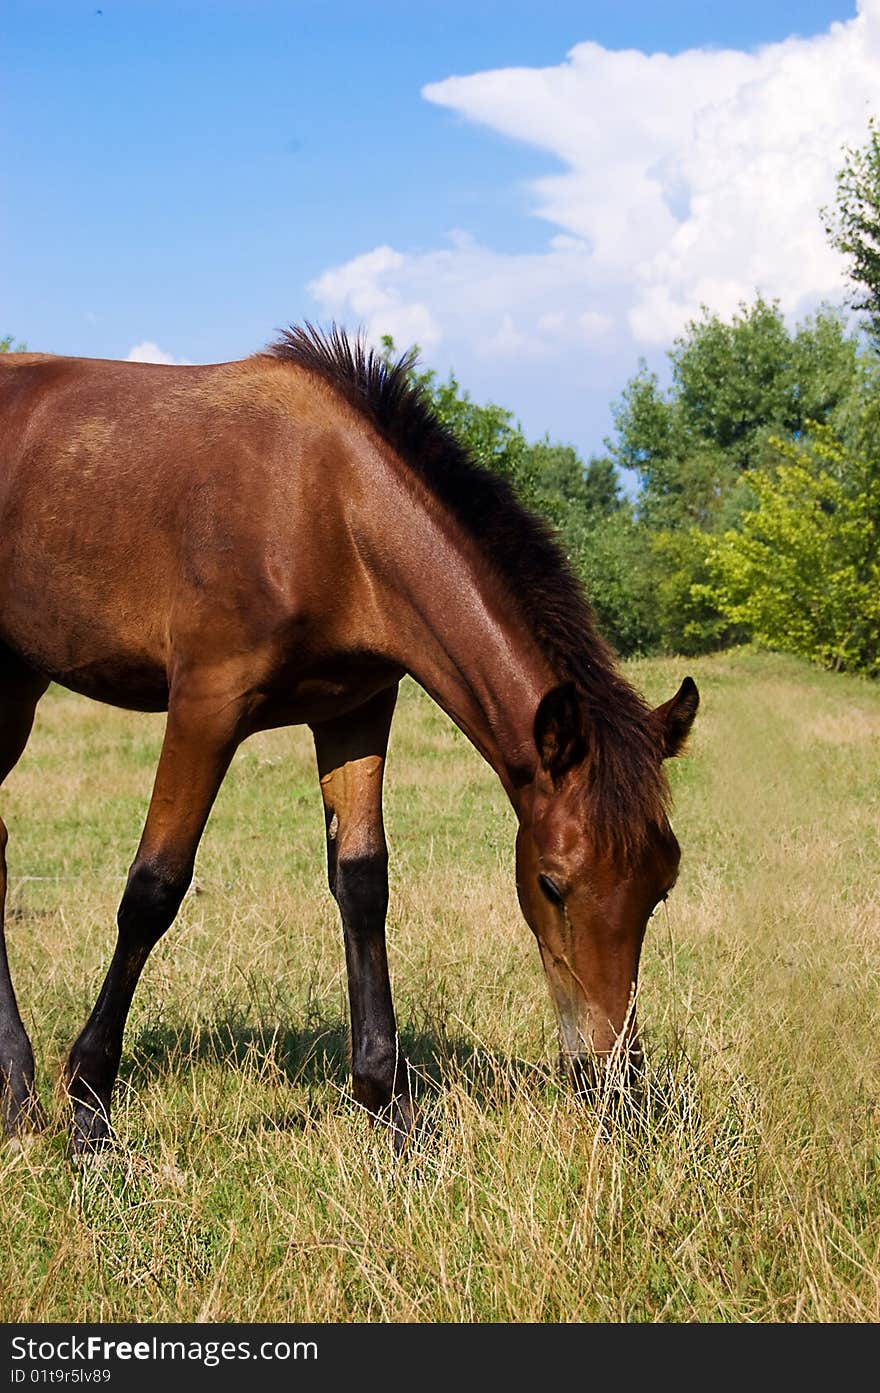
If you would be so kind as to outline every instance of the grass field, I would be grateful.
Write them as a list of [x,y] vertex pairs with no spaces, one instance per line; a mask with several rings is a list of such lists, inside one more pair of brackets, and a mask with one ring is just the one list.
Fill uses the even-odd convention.
[[685,852],[679,886],[649,926],[638,1006],[648,1053],[650,1106],[640,1121],[616,1122],[569,1097],[554,1074],[555,1031],[536,949],[516,905],[512,868],[513,816],[493,775],[448,721],[415,686],[405,687],[392,738],[386,805],[392,859],[389,940],[401,1036],[419,1071],[429,1131],[403,1159],[349,1100],[342,949],[334,906],[325,887],[322,816],[307,731],[274,732],[247,743],[230,771],[199,854],[196,888],[149,964],[130,1017],[115,1115],[120,1149],[77,1170],[70,1163],[53,1086],[65,1051],[91,1008],[113,944],[115,908],[139,834],[161,735],[162,719],[116,713],[55,690],[43,702],[29,750],[1,794],[10,840],[9,950],[54,1129],[22,1150],[0,1146],[0,1316],[3,1320],[878,1321],[880,1304],[880,686],[815,672],[795,661],[743,652],[699,661],[631,663],[628,673],[654,702],[667,698],[690,669],[704,696],[690,755],[674,767],[675,827]]

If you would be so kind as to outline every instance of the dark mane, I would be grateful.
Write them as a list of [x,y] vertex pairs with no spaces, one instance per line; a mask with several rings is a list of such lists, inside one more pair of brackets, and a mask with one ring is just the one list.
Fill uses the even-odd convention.
[[594,615],[582,588],[550,527],[521,504],[506,479],[475,464],[462,444],[439,419],[427,395],[412,376],[413,355],[405,355],[394,364],[335,326],[327,334],[309,325],[289,328],[266,352],[320,376],[361,413],[478,544],[527,621],[543,653],[561,681],[573,680],[583,697],[590,721],[588,799],[593,833],[626,858],[637,853],[651,824],[663,821],[669,792],[649,708],[618,671],[611,650],[597,632]]

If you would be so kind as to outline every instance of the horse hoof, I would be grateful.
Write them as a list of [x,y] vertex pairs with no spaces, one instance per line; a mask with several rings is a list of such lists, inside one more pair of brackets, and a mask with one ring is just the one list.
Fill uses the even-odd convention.
[[86,1159],[103,1151],[114,1142],[113,1133],[106,1114],[98,1110],[80,1105],[75,1105],[71,1137],[71,1151],[74,1159]]
[[35,1093],[28,1091],[18,1098],[8,1096],[4,1100],[2,1111],[2,1135],[11,1141],[19,1141],[31,1134],[45,1129],[47,1125],[47,1118],[44,1110]]
[[423,1135],[425,1127],[425,1119],[420,1109],[416,1107],[410,1098],[401,1097],[394,1100],[385,1119],[391,1130],[394,1150],[398,1156],[405,1154]]

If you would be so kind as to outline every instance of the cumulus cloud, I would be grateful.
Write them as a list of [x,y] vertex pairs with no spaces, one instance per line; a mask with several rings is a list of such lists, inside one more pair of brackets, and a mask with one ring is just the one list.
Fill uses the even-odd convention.
[[572,237],[553,238],[545,251],[529,255],[504,254],[482,245],[460,230],[447,236],[444,247],[408,255],[383,246],[324,273],[308,287],[326,313],[362,325],[372,339],[389,332],[401,346],[416,342],[428,351],[444,340],[466,338],[477,355],[523,353],[539,358],[563,344],[579,344],[601,337],[613,324],[608,314],[594,307],[608,294],[597,282],[588,245]]
[[507,255],[458,232],[434,248],[412,253],[383,245],[321,275],[310,288],[324,311],[427,348],[467,341],[474,355],[527,355],[536,361],[578,347],[588,352],[666,344],[704,304],[726,315],[760,290],[794,315],[843,292],[843,263],[828,244],[817,209],[832,201],[842,146],[865,142],[868,116],[880,103],[880,0],[860,0],[856,16],[813,38],[794,37],[750,51],[693,50],[674,55],[608,50],[593,42],[579,43],[557,67],[507,69],[449,78],[424,88],[426,100],[550,154],[561,170],[532,184],[533,212],[556,229],[541,253]]
[[178,359],[164,351],[153,341],[145,340],[133,346],[127,355],[125,361],[159,364],[182,364],[187,360]]
[[312,293],[325,305],[338,312],[350,312],[368,329],[373,339],[387,333],[404,346],[416,342],[429,349],[441,339],[442,333],[433,315],[419,295],[418,279],[408,275],[407,257],[387,246],[381,246],[325,273],[310,286]]

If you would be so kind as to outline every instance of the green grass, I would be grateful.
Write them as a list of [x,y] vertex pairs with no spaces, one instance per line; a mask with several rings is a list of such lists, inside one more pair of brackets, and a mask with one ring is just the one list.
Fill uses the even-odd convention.
[[247,743],[231,768],[199,854],[196,889],[148,966],[131,1014],[115,1113],[120,1149],[79,1169],[71,1165],[53,1087],[62,1058],[93,1004],[113,944],[115,908],[139,834],[161,735],[162,719],[116,713],[55,690],[43,702],[30,748],[1,795],[10,835],[9,950],[54,1128],[23,1149],[0,1147],[0,1314],[3,1320],[878,1321],[880,1312],[880,687],[815,672],[795,661],[743,652],[705,660],[630,664],[629,674],[654,702],[669,696],[690,668],[704,697],[690,754],[673,768],[676,830],[685,852],[679,885],[645,940],[639,1010],[649,1055],[651,1104],[641,1121],[615,1120],[570,1098],[554,1074],[555,1032],[536,950],[516,905],[512,870],[513,816],[494,777],[446,718],[413,686],[405,688],[393,734],[386,803],[392,866],[389,942],[400,1030],[420,1073],[429,1131],[403,1159],[349,1099],[342,948],[333,904],[325,887],[320,803],[307,731],[274,732]]

